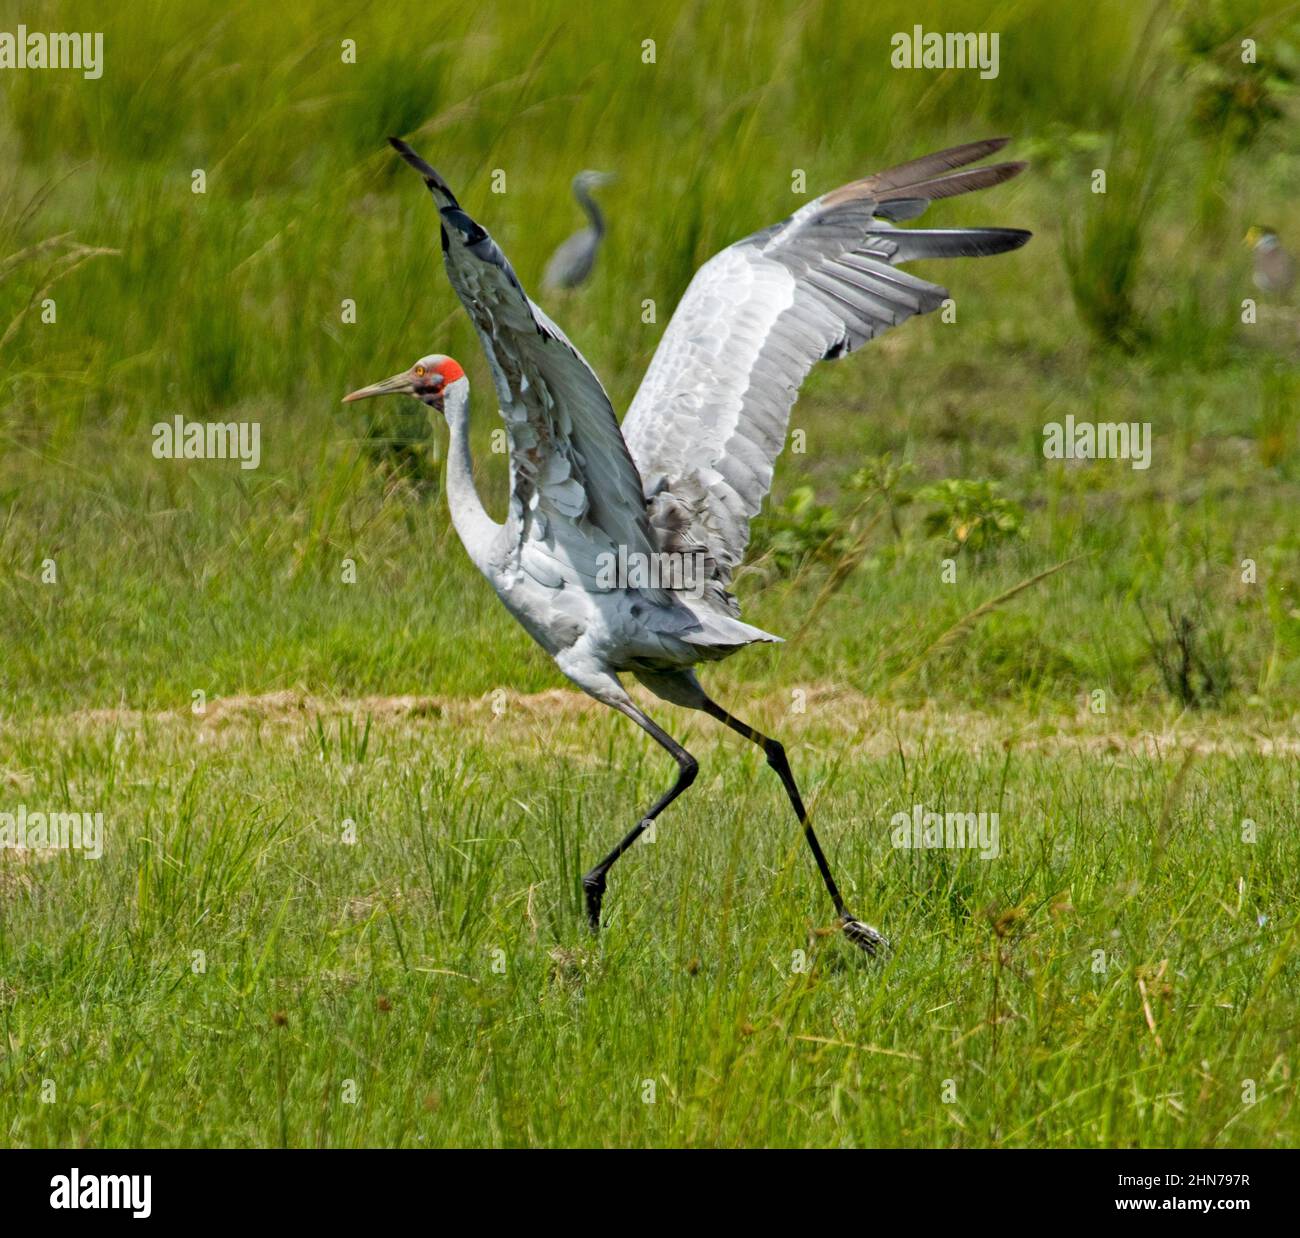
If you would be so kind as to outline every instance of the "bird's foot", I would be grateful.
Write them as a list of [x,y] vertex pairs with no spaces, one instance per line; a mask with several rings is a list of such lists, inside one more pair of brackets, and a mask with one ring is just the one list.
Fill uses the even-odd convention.
[[600,930],[600,915],[603,897],[606,889],[606,880],[603,872],[594,871],[585,875],[582,880],[583,889],[585,894],[588,924],[593,934]]
[[848,939],[872,957],[883,955],[889,951],[889,943],[877,929],[857,919],[848,912],[843,912],[840,916],[842,930]]

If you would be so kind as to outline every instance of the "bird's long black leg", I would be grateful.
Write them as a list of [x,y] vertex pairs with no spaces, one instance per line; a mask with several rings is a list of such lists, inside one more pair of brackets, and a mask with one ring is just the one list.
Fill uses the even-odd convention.
[[662,795],[617,846],[582,878],[590,927],[596,932],[600,926],[600,913],[608,871],[624,852],[633,844],[660,813],[692,784],[698,772],[698,765],[694,757],[637,707],[629,702],[615,706],[634,720],[662,746],[670,752],[678,764],[679,772],[674,785]]
[[780,777],[836,911],[846,936],[869,954],[874,955],[889,945],[880,933],[848,912],[806,810],[782,745],[731,715],[711,699],[704,697],[699,707],[716,719],[761,748],[764,752],[768,763]]

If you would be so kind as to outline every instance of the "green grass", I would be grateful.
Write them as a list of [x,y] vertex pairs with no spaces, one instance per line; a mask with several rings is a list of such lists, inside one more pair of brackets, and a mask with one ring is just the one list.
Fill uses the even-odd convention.
[[[692,801],[615,868],[599,946],[579,927],[577,876],[664,782],[665,771],[622,719],[510,702],[498,719],[487,705],[365,723],[357,714],[236,714],[223,725],[155,719],[69,724],[2,739],[0,755],[29,804],[105,804],[110,846],[100,862],[65,856],[6,866],[5,1124],[14,1144],[556,1145],[1266,1145],[1294,1142],[1300,1128],[1287,1066],[1294,1052],[1296,962],[1296,760],[1260,755],[1242,734],[1196,760],[1178,781],[1182,760],[1089,743],[1086,731],[1052,738],[989,719],[954,734],[897,718],[901,755],[888,742],[845,748],[849,718],[780,722],[854,909],[884,925],[896,942],[892,962],[871,966],[838,935],[797,829],[761,760],[685,716],[673,720],[705,764]],[[1001,858],[891,849],[889,818],[915,804],[1001,809]],[[1241,841],[1245,818],[1261,823],[1257,842]],[[1242,1105],[1245,1080],[1255,1080],[1257,1104]],[[57,1086],[55,1104],[39,1101],[45,1079]]]
[[[0,0],[0,29],[104,30],[104,78],[13,72],[0,99],[0,811],[102,810],[104,858],[0,853],[0,1142],[42,1144],[1294,1145],[1298,983],[1296,701],[1300,686],[1300,333],[1295,305],[1263,301],[1258,324],[1239,321],[1251,287],[1247,226],[1289,221],[1300,187],[1294,14],[1280,4],[1225,3],[1191,43],[1224,48],[1254,36],[1280,120],[1241,140],[1204,128],[1203,66],[1189,69],[1188,9],[954,3],[919,19],[915,4],[604,4],[596,22],[563,3],[369,6],[45,5],[38,16]],[[532,289],[553,246],[580,224],[567,185],[581,167],[609,168],[610,236],[591,286],[550,308],[625,408],[690,273],[721,246],[794,210],[793,171],[815,192],[942,145],[1007,131],[1032,171],[996,190],[935,205],[923,223],[1028,226],[1036,237],[1015,255],[916,268],[953,290],[958,320],[919,319],[810,378],[793,417],[807,447],[779,461],[775,501],[808,484],[855,555],[778,571],[767,521],[737,587],[750,622],[795,639],[709,669],[714,695],[785,740],[852,907],[897,942],[891,962],[869,965],[840,939],[774,775],[704,718],[651,708],[702,759],[702,778],[611,876],[609,931],[594,945],[582,931],[576,880],[667,784],[671,764],[625,720],[544,694],[565,684],[467,564],[439,495],[384,468],[372,436],[411,433],[396,405],[374,424],[338,398],[435,350],[460,358],[472,378],[479,482],[500,513],[507,485],[486,365],[441,270],[430,203],[382,139],[406,133],[496,236]],[[954,553],[920,496],[889,519],[850,479],[887,452],[916,492],[962,478],[1017,505],[1023,535]],[[889,35],[918,21],[933,29],[1001,31],[1001,76],[890,70]],[[889,818],[913,805],[1001,813],[1000,858],[892,849]],[[1227,666],[1227,689],[1198,711],[1171,698],[1142,615],[1162,624],[1168,605]],[[262,467],[153,459],[150,426],[175,416],[261,423]],[[1151,422],[1152,467],[1045,461],[1042,428],[1065,418]],[[436,475],[444,431],[418,446]]]

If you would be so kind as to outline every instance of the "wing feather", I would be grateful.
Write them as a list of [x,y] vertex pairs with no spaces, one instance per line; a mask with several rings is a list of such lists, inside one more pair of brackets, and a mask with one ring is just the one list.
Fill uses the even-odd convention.
[[[444,259],[449,279],[476,328],[492,374],[510,444],[511,490],[510,527],[520,543],[542,541],[556,564],[567,563],[586,589],[599,587],[590,568],[597,552],[625,547],[629,553],[651,554],[656,544],[647,513],[641,477],[627,449],[608,396],[591,367],[555,323],[527,296],[511,264],[488,232],[462,209],[444,179],[403,141],[389,139],[403,159],[421,173],[439,209]],[[659,592],[645,590],[658,601]]]
[[714,571],[710,596],[734,615],[739,610],[726,588],[747,547],[750,523],[770,489],[775,461],[784,445],[790,412],[804,378],[818,360],[838,358],[909,317],[937,309],[948,296],[946,289],[898,269],[895,264],[916,259],[994,254],[1020,247],[1031,234],[1008,228],[926,230],[894,228],[891,221],[917,217],[931,201],[999,184],[1023,171],[1022,162],[965,168],[1004,147],[1005,137],[970,143],[924,156],[830,191],[787,218],[721,251],[697,272],[668,325],[621,429],[644,483],[653,528],[704,547]]

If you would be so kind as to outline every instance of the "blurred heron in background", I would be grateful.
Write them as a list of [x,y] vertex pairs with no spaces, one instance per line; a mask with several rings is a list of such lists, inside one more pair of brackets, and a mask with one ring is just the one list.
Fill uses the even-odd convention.
[[573,234],[556,249],[547,266],[543,279],[543,286],[548,291],[573,288],[582,284],[590,277],[605,231],[605,222],[602,214],[590,191],[615,180],[614,174],[584,169],[573,179],[572,188],[575,198],[590,221],[590,226]]

